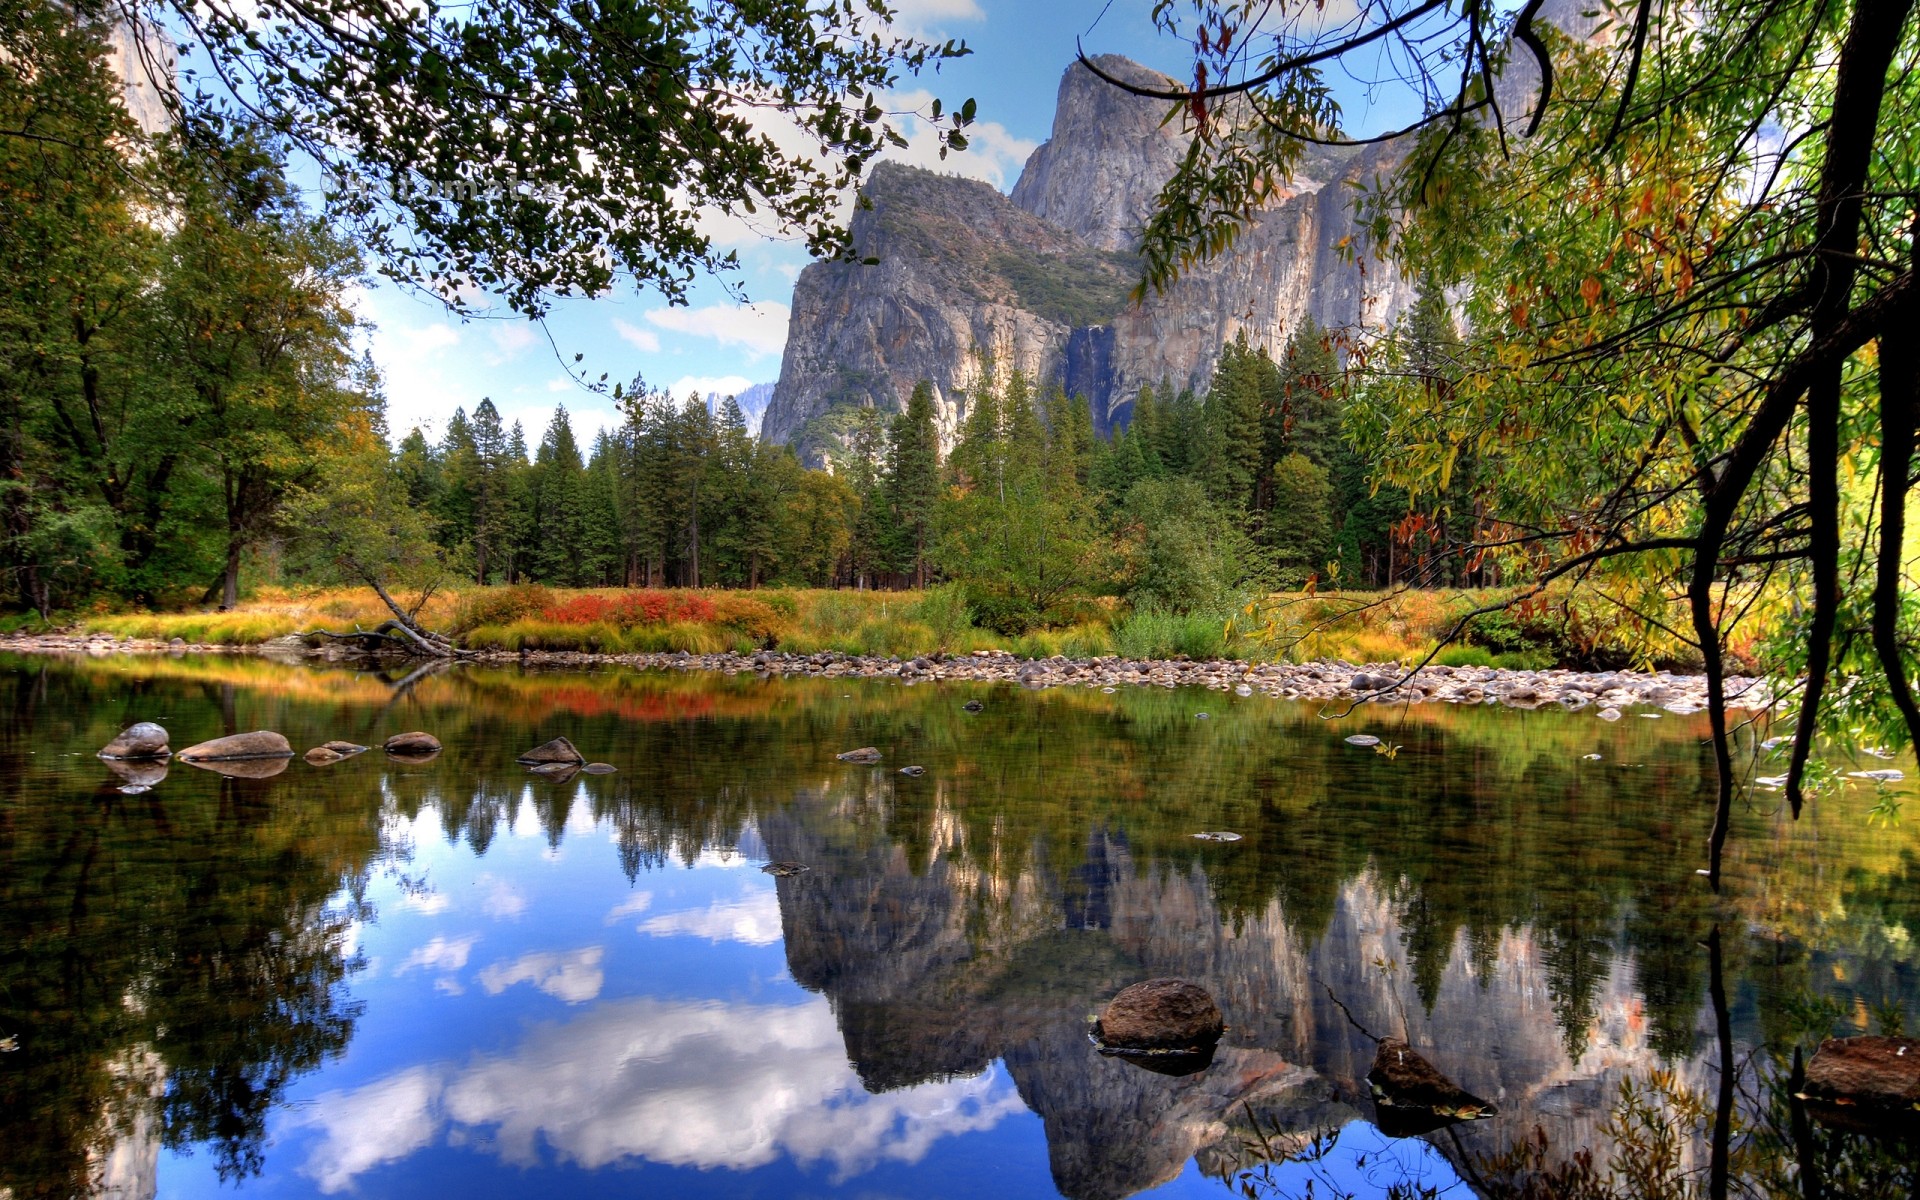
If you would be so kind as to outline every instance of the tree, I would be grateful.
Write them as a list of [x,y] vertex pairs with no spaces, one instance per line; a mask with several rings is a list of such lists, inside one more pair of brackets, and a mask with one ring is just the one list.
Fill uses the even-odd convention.
[[[931,44],[893,34],[892,11],[880,2],[824,6],[683,0],[583,7],[550,0],[514,0],[475,8],[442,3],[373,8],[350,0],[269,0],[253,13],[191,0],[143,0],[132,11],[194,47],[209,67],[203,80],[190,73],[184,104],[192,111],[238,112],[262,127],[279,130],[329,178],[329,208],[395,277],[427,286],[454,304],[461,288],[475,285],[502,293],[519,312],[540,313],[555,295],[603,293],[621,273],[680,302],[695,272],[733,272],[738,260],[714,242],[702,215],[717,212],[801,233],[818,256],[851,254],[839,204],[883,148],[905,144],[882,100],[902,79],[967,53],[958,43]],[[938,128],[941,153],[965,148],[972,100],[951,111],[934,101],[917,114]]]
[[884,506],[880,492],[886,452],[885,428],[877,411],[868,406],[854,410],[850,432],[835,460],[835,473],[846,476],[858,504],[848,552],[854,585],[861,588],[870,587],[875,571],[885,565],[887,535]]
[[1040,423],[1026,377],[1016,369],[1000,391],[986,377],[974,388],[962,438],[952,457],[953,485],[939,515],[940,539],[934,560],[949,577],[963,581],[980,624],[1014,634],[1060,619],[1067,602],[1108,578],[1109,568],[1091,498],[1072,471],[1049,471],[1046,463],[1072,457],[1070,422],[1051,433]]
[[935,535],[935,509],[940,493],[940,458],[931,382],[922,379],[914,388],[904,409],[890,422],[884,478],[879,499],[889,516],[890,566],[905,575],[912,587],[922,588],[926,586],[928,557]]
[[1323,573],[1332,541],[1331,501],[1333,488],[1326,469],[1296,451],[1279,460],[1271,470],[1271,502],[1262,531],[1271,552],[1276,578],[1283,586],[1300,587],[1312,576]]
[[586,546],[587,516],[585,469],[565,406],[558,406],[538,448],[528,484],[531,507],[531,526],[527,554],[527,572],[535,579],[564,586],[580,586],[590,575],[581,555]]
[[[1165,285],[1193,256],[1218,252],[1268,198],[1305,142],[1345,136],[1318,71],[1391,40],[1413,48],[1403,67],[1416,95],[1454,98],[1427,106],[1402,170],[1367,203],[1369,241],[1462,290],[1469,339],[1453,387],[1372,387],[1355,435],[1382,448],[1385,474],[1420,497],[1442,493],[1469,451],[1494,497],[1498,527],[1466,552],[1503,555],[1528,598],[1560,579],[1603,590],[1656,637],[1684,638],[1706,670],[1719,784],[1707,872],[1716,887],[1736,779],[1728,708],[1729,646],[1773,626],[1766,663],[1796,710],[1784,792],[1798,813],[1823,731],[1894,747],[1920,738],[1904,549],[1920,364],[1910,331],[1920,325],[1913,164],[1920,155],[1920,76],[1910,69],[1917,21],[1912,0],[1737,0],[1705,10],[1646,0],[1592,42],[1534,28],[1540,0],[1505,21],[1483,0],[1454,5],[1363,3],[1355,20],[1318,39],[1307,7],[1270,21],[1243,21],[1246,5],[1200,0],[1191,16],[1168,3],[1154,12],[1164,31],[1200,29],[1194,87],[1152,89],[1205,131],[1166,188],[1143,239],[1149,285]],[[1528,70],[1496,87],[1505,48],[1524,48]],[[1858,678],[1842,705],[1828,704],[1836,678]],[[1660,598],[1685,595],[1681,633]]]
[[[424,657],[450,658],[457,653],[448,639],[420,625],[416,614],[449,574],[449,558],[436,540],[431,514],[407,501],[401,470],[375,426],[383,404],[376,390],[349,398],[335,431],[337,452],[325,459],[311,486],[296,490],[287,500],[289,523],[306,549],[335,566],[341,577],[371,587],[394,617],[374,630],[333,635],[369,645],[382,638]],[[418,590],[413,606],[402,605],[393,592],[408,587]]]
[[237,604],[242,553],[269,532],[285,495],[312,478],[333,424],[338,382],[354,366],[346,340],[354,322],[342,298],[361,270],[355,253],[307,215],[285,180],[278,157],[246,133],[190,125],[160,153],[177,158],[165,167],[178,186],[171,196],[176,225],[170,238],[161,299],[165,356],[179,372],[189,409],[179,414],[182,426],[213,462],[225,529],[220,591],[223,610]]

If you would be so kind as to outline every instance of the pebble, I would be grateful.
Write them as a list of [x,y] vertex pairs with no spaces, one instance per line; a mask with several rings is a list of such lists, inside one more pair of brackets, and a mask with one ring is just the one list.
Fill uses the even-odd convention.
[[[1617,720],[1623,708],[1641,706],[1692,711],[1706,707],[1705,677],[1624,671],[1582,672],[1559,669],[1536,671],[1431,665],[1404,679],[1405,669],[1393,663],[1250,663],[1231,660],[1129,660],[1116,657],[1023,659],[1005,651],[981,650],[962,657],[931,657],[901,661],[889,657],[756,651],[750,654],[672,652],[612,655],[555,651],[481,653],[474,659],[553,667],[621,665],[639,669],[937,681],[1020,684],[1028,688],[1083,687],[1102,690],[1127,685],[1173,688],[1188,686],[1277,698],[1371,704],[1484,703],[1529,709],[1556,703],[1569,708],[1597,706],[1602,720]],[[97,640],[62,635],[0,636],[0,652],[85,653]],[[1727,680],[1727,691],[1742,708],[1762,710],[1772,703],[1763,682],[1735,676]],[[113,642],[113,653],[165,652],[169,645],[158,641]],[[254,653],[260,647],[194,647],[212,653]],[[319,658],[346,657],[335,647],[309,652]],[[1375,690],[1357,691],[1356,676],[1365,676]],[[968,701],[966,711],[980,711],[979,701]]]

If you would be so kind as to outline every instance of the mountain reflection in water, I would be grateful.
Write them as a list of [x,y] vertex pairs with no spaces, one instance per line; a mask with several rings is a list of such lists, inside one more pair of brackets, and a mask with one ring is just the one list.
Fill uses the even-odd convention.
[[[1150,1190],[1316,1194],[1607,1194],[1594,1181],[1614,1158],[1667,1150],[1677,1182],[1712,1183],[1714,1108],[1729,1115],[1723,1175],[1752,1193],[1802,1194],[1802,1163],[1836,1194],[1908,1194],[1912,1149],[1808,1126],[1790,1099],[1791,1054],[1827,1033],[1916,1024],[1920,839],[1909,825],[1869,826],[1870,792],[1824,799],[1797,825],[1764,802],[1741,814],[1720,899],[1693,874],[1710,804],[1700,730],[1690,719],[1603,723],[1586,714],[1418,706],[1325,721],[1315,709],[1209,693],[977,690],[833,681],[459,670],[407,681],[230,659],[0,660],[0,765],[14,785],[0,804],[0,1039],[0,1197],[194,1195],[224,1181],[246,1193],[400,1195],[453,1184],[476,1195],[598,1193],[611,1184],[662,1195],[963,1194],[1116,1198]],[[448,748],[431,764],[362,757],[257,780],[175,769],[133,793],[90,755],[131,719],[160,720],[178,745],[253,727],[280,729],[299,747],[426,728]],[[1209,1068],[1166,1075],[1094,1052],[1087,1019],[1126,983],[1168,974],[1211,989],[1230,1027]],[[1402,1141],[1380,1134],[1365,1082],[1372,1035],[1398,1034],[1501,1116]],[[515,753],[561,733],[621,773],[553,784],[515,766]],[[1343,743],[1369,729],[1403,747],[1391,760]],[[867,744],[884,751],[878,768],[837,762],[834,752]],[[812,868],[777,880],[753,869],[769,859]],[[1716,1105],[1729,1054],[1741,1086]],[[1242,833],[1237,843],[1194,842],[1200,829]]]

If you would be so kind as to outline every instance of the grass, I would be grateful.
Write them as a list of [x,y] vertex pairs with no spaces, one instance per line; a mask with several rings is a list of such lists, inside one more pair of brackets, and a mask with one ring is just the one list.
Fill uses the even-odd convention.
[[[1255,661],[1414,662],[1428,654],[1463,614],[1495,597],[1494,593],[1455,591],[1381,593],[1277,594],[1259,599],[1248,612],[1188,615],[1085,604],[1072,625],[1008,638],[974,626],[962,588],[949,585],[918,592],[559,589],[522,585],[448,590],[434,595],[420,613],[425,625],[450,632],[472,649],[499,651],[575,651],[613,654],[750,652],[756,649],[908,657],[992,649],[1027,657],[1234,658]],[[218,645],[247,645],[314,629],[372,628],[390,616],[378,599],[365,589],[264,589],[233,612],[101,613],[80,618],[80,629],[123,637]],[[1562,602],[1527,615],[1478,620],[1465,643],[1448,646],[1435,660],[1446,665],[1539,668],[1553,665],[1583,644],[1627,646],[1626,637],[1599,617]]]

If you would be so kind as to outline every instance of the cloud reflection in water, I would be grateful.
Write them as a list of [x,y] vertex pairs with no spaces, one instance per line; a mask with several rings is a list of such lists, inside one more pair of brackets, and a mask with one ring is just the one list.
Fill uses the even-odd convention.
[[299,1115],[295,1124],[318,1131],[301,1171],[329,1193],[349,1188],[357,1176],[425,1149],[447,1132],[485,1147],[518,1167],[539,1165],[542,1143],[561,1161],[591,1170],[637,1159],[673,1166],[750,1170],[788,1156],[803,1165],[828,1164],[839,1181],[886,1161],[916,1163],[942,1137],[982,1131],[1025,1109],[1012,1083],[996,1068],[976,1076],[870,1095],[850,1067],[829,1003],[815,998],[793,1007],[634,999],[603,1004],[573,1021],[539,1026],[510,1054],[477,1058],[463,1067],[442,1064],[412,1067],[350,1091],[327,1093]]

